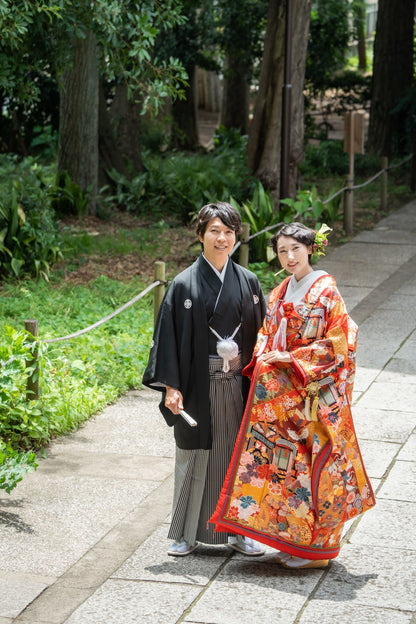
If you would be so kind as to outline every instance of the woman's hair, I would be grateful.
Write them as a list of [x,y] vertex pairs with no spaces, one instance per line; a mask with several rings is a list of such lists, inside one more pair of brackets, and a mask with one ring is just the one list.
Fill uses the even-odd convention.
[[[277,254],[278,240],[281,236],[288,236],[309,247],[310,246],[314,247],[316,234],[316,231],[299,222],[293,222],[283,226],[275,233],[271,239],[272,250]],[[311,263],[311,254],[309,254],[309,263]]]
[[212,203],[203,206],[199,212],[196,223],[196,233],[202,237],[204,236],[208,223],[210,220],[218,217],[225,225],[234,231],[236,235],[240,233],[241,229],[241,218],[239,212],[231,204],[224,202],[218,202]]

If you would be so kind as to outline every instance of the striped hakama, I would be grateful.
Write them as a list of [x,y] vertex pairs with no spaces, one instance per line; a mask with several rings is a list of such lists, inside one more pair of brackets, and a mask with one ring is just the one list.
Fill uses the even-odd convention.
[[229,533],[214,532],[213,527],[208,521],[216,507],[232,454],[243,414],[241,363],[240,355],[230,362],[230,370],[226,374],[222,370],[223,359],[217,356],[209,356],[211,422],[213,443],[210,450],[198,449],[186,450],[176,447],[175,482],[172,518],[168,538],[176,540],[183,538],[192,545],[197,541],[208,544],[226,544]]

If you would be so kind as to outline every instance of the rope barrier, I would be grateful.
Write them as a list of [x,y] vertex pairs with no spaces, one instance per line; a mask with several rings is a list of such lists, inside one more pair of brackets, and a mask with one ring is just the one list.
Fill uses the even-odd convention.
[[104,318],[94,324],[67,336],[44,340],[42,342],[49,344],[66,340],[74,338],[79,336],[87,332],[100,326],[129,307],[135,303],[149,292],[154,288],[160,285],[164,285],[168,282],[162,282],[158,280],[154,282],[128,302]]
[[[381,170],[368,180],[361,184],[353,186],[350,188],[345,186],[323,201],[322,203],[324,206],[346,190],[355,190],[363,188],[372,182],[385,172],[400,166],[412,159],[413,155],[412,154],[399,163],[390,166],[386,169]],[[267,227],[262,230],[250,235],[246,242],[238,241],[234,247],[230,255],[232,255],[239,248],[241,244],[248,244],[251,240],[260,235],[285,224],[284,222],[280,222]],[[293,218],[295,221],[300,215],[300,213],[296,213]],[[310,207],[303,214],[311,211]]]

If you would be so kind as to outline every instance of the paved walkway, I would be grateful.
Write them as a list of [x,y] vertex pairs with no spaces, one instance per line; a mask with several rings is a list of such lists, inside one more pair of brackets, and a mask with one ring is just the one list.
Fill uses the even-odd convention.
[[77,432],[54,442],[36,472],[27,476],[10,495],[3,494],[0,503],[0,623],[55,624],[239,624],[247,622],[282,624],[359,624],[364,623],[397,624],[416,623],[415,573],[416,569],[416,433],[416,200],[380,222],[374,230],[364,232],[320,262],[319,266],[334,274],[351,313],[360,326],[357,376],[353,412],[364,459],[379,501],[375,508],[347,525],[340,556],[325,570],[288,571],[273,563],[272,548],[262,557],[252,561],[224,547],[202,547],[184,560],[167,557],[167,532],[172,493],[173,447],[172,433],[157,412],[157,394],[147,390],[130,392]]

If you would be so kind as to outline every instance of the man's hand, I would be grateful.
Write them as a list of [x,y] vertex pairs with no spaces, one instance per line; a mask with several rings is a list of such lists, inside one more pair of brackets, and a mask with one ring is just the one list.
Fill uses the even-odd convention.
[[166,407],[171,410],[173,414],[178,414],[180,409],[183,409],[183,397],[181,393],[178,389],[168,386],[166,386],[165,408]]

